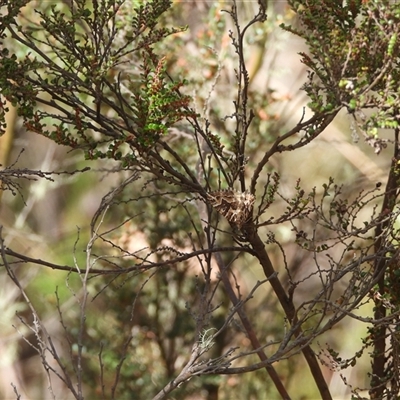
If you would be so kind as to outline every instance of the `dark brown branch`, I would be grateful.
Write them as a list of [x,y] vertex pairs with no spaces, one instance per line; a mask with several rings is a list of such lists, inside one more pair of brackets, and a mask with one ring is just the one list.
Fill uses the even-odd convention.
[[[214,257],[215,257],[225,289],[233,305],[237,307],[237,312],[250,341],[258,356],[262,362],[267,362],[268,358],[262,348],[262,346],[256,335],[243,307],[238,307],[239,301],[233,289],[228,275],[226,266],[224,264],[220,253],[215,253]],[[264,367],[272,380],[282,399],[290,400],[290,397],[283,384],[279,376],[273,366],[268,364]]]
[[[294,305],[292,299],[289,298],[279,279],[266,250],[263,242],[256,231],[256,227],[252,223],[247,226],[246,236],[254,251],[263,269],[265,276],[269,281],[277,297],[279,302],[283,309],[288,320],[294,328],[294,336],[299,337],[302,333],[302,329],[298,323]],[[322,399],[327,400],[331,400],[332,398],[327,384],[323,375],[317,359],[313,351],[309,345],[305,345],[302,349],[302,352],[312,373],[314,380],[319,390]]]
[[[374,328],[373,341],[374,347],[372,365],[372,373],[370,394],[372,399],[382,398],[386,386],[385,382],[386,342],[386,324],[380,324]],[[384,198],[381,210],[381,215],[384,216],[392,212],[396,204],[396,199],[398,195],[399,181],[399,168],[398,163],[400,160],[399,137],[399,127],[395,131],[394,154],[392,160]],[[382,258],[377,258],[375,263],[374,270],[375,276],[380,276],[378,283],[378,290],[381,295],[386,294],[385,273],[388,264],[386,259]],[[380,224],[376,226],[375,233],[376,240],[374,247],[375,254],[379,253],[384,245],[385,235],[382,234],[388,227],[391,222],[387,218]],[[374,299],[375,303],[374,319],[379,320],[385,318],[387,310],[381,299]]]
[[[277,138],[269,150],[264,155],[255,168],[251,181],[250,192],[254,194],[256,189],[256,186],[259,176],[273,154],[277,152],[290,151],[304,146],[313,140],[324,131],[327,126],[332,122],[339,110],[339,108],[328,114],[320,115],[315,115],[305,122],[297,124],[295,127],[283,135]],[[319,127],[315,131],[312,137],[311,136],[307,139],[300,139],[296,144],[280,147],[279,146],[283,141],[302,131],[306,128],[314,124],[319,124]]]
[[[90,268],[89,272],[90,274],[115,275],[121,275],[136,271],[144,271],[153,268],[157,268],[174,265],[174,264],[182,262],[201,255],[229,251],[248,252],[252,254],[251,249],[245,249],[241,247],[233,247],[227,247],[207,249],[207,248],[186,253],[172,259],[160,262],[152,262],[143,260],[135,266],[129,267],[122,269],[100,269]],[[16,252],[9,248],[4,248],[4,253],[5,255],[14,257],[18,259],[18,263],[22,262],[25,263],[30,263],[47,267],[57,270],[72,272],[83,274],[88,270],[84,269],[79,269],[79,271],[73,266],[55,264],[44,260],[33,258]]]

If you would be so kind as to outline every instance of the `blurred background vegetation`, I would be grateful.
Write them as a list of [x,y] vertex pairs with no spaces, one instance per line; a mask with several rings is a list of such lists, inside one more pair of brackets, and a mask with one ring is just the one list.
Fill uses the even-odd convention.
[[[99,354],[103,348],[104,381],[112,388],[123,347],[130,333],[134,333],[116,392],[119,399],[149,399],[179,371],[190,348],[194,321],[191,314],[198,301],[198,266],[191,262],[185,262],[159,272],[116,277],[100,276],[90,280],[90,294],[97,295],[89,304],[85,337],[85,380],[88,399],[101,398],[99,381]],[[91,170],[81,174],[53,176],[53,180],[21,180],[20,194],[14,195],[9,191],[2,193],[0,216],[5,244],[18,252],[64,265],[85,264],[89,224],[103,197],[128,175],[109,160],[85,161],[80,150],[71,151],[43,137],[24,130],[14,108],[10,107],[8,136],[1,137],[2,165],[46,171],[74,170],[90,166]],[[168,73],[188,80],[185,93],[194,97],[195,107],[209,117],[213,132],[228,134],[232,127],[221,119],[234,111],[232,103],[237,87],[235,73],[235,56],[228,34],[233,22],[222,10],[227,7],[227,2],[175,0],[171,9],[163,18],[166,25],[188,26],[187,30],[169,37],[162,45],[162,52],[167,55]],[[252,128],[256,133],[249,164],[263,142],[272,142],[277,134],[298,122],[308,101],[301,89],[306,71],[297,54],[306,48],[302,40],[278,28],[282,22],[296,24],[296,17],[284,1],[268,1],[268,22],[250,28],[246,45],[246,55],[251,81],[250,105],[258,111]],[[281,174],[281,187],[288,196],[295,196],[296,181],[300,178],[304,189],[322,191],[322,184],[331,177],[344,186],[344,193],[351,200],[360,189],[374,188],[377,181],[384,180],[390,163],[390,146],[378,156],[369,146],[355,137],[349,117],[343,112],[320,137],[304,148],[272,159],[271,170]],[[139,202],[130,202],[127,192],[108,211],[102,229],[114,228],[109,239],[132,251],[171,245],[184,249],[191,244],[186,233],[192,230],[190,216],[178,209],[167,212],[169,205],[161,184],[159,197],[148,202],[143,179],[138,179],[134,188],[143,195]],[[15,315],[30,321],[32,317],[15,286],[1,269],[0,322],[0,398],[14,398],[11,381],[15,383],[24,399],[47,398],[47,381],[41,368],[39,355],[23,340],[31,334]],[[34,305],[64,352],[65,359],[69,358],[67,340],[73,343],[78,325],[80,278],[76,275],[30,265],[16,266],[20,278]],[[195,378],[171,394],[171,399],[272,399],[279,398],[263,369],[251,374]],[[317,353],[329,342],[345,359],[361,348],[361,338],[367,333],[364,325],[351,318],[320,338],[314,349]],[[296,399],[317,399],[318,393],[301,356],[279,362],[276,369]],[[256,322],[260,336],[271,337],[285,327],[273,323],[279,308],[269,290],[257,291],[247,310]],[[282,224],[274,233],[283,247],[290,265],[296,265],[296,277],[307,274],[314,262],[308,254],[299,252],[291,226]],[[350,378],[353,385],[361,387],[367,386],[368,359],[363,372],[359,362],[356,377],[351,368],[337,372],[332,364],[323,367],[333,395],[337,399],[349,398],[349,389],[343,383],[340,375]],[[217,340],[212,351],[216,357],[234,343],[249,347],[248,340],[238,325],[232,324]],[[240,269],[240,284],[243,291],[252,288],[255,282],[262,279],[250,258],[242,258],[235,266]],[[22,10],[21,23],[38,18],[34,8],[68,7],[68,2],[32,1]],[[230,305],[225,293],[218,287],[215,302],[220,307],[213,315],[213,325],[220,326]],[[247,22],[257,10],[256,2],[240,2],[239,16]],[[95,250],[100,254],[108,254],[110,258],[97,260],[111,266],[115,249],[104,240]],[[53,383],[57,399],[71,399],[69,392],[55,379]],[[271,248],[275,263],[282,262],[280,250]],[[60,323],[59,304],[69,337]],[[21,47],[11,50],[22,55],[29,50]],[[132,318],[132,298],[141,293],[134,305],[135,311]],[[128,266],[132,260],[127,257],[118,262]],[[195,157],[194,149],[187,148],[188,157]],[[284,204],[274,203],[277,214]],[[183,147],[178,137],[174,145]],[[225,245],[233,244],[227,236]],[[129,14],[130,1],[125,2]]]

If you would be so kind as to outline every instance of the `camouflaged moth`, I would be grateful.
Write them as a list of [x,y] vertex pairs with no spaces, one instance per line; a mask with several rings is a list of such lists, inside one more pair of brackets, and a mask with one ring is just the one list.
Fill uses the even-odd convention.
[[214,209],[215,209],[231,223],[240,228],[248,221],[251,216],[255,199],[254,195],[246,191],[242,192],[236,191],[232,189],[227,189],[225,190],[221,190],[210,192],[207,196],[208,200]]

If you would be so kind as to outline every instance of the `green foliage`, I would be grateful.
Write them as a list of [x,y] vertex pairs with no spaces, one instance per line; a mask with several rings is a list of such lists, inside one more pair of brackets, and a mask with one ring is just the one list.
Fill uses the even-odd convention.
[[[336,108],[346,107],[348,111],[360,117],[358,124],[363,133],[374,140],[373,144],[379,152],[384,144],[378,140],[378,129],[392,129],[398,126],[397,116],[400,105],[398,83],[400,77],[398,32],[400,24],[400,16],[398,3],[389,0],[379,1],[349,1],[347,5],[341,5],[334,1],[313,1],[304,2],[300,1],[288,1],[299,16],[300,28],[282,27],[304,38],[309,48],[309,54],[301,53],[303,63],[310,69],[308,82],[304,88],[311,101],[308,106],[316,113],[328,112]],[[373,111],[368,117],[363,113],[368,109]]]
[[[0,76],[1,94],[14,105],[18,105],[25,127],[29,130],[46,136],[58,143],[74,148],[84,148],[88,159],[105,158],[121,160],[126,167],[136,161],[135,152],[128,151],[129,147],[139,153],[154,146],[160,137],[166,134],[168,128],[183,118],[193,114],[188,108],[190,97],[179,94],[179,89],[184,82],[172,82],[165,72],[166,57],[157,57],[151,47],[181,29],[157,27],[160,16],[170,8],[171,2],[167,0],[156,0],[143,4],[131,5],[130,14],[118,12],[124,5],[124,1],[99,2],[95,1],[89,6],[87,1],[78,0],[71,9],[62,10],[55,3],[42,11],[38,10],[41,25],[32,25],[14,30],[12,18],[3,19],[4,29],[9,28],[15,40],[22,45],[29,45],[31,52],[22,59],[3,48],[0,63]],[[128,63],[137,65],[136,70],[141,69],[141,75],[127,77],[128,90],[133,94],[127,99],[118,83],[125,73],[119,68]],[[105,105],[110,116],[101,116]],[[124,45],[116,47],[120,40]]]
[[[185,82],[173,83],[166,82],[166,56],[157,61],[153,52],[148,48],[142,52],[142,56],[144,63],[141,67],[141,77],[142,84],[137,93],[133,93],[132,100],[134,111],[133,120],[137,127],[137,139],[138,145],[144,148],[151,147],[156,143],[161,136],[167,135],[167,129],[185,117],[196,116],[192,111],[186,110],[191,97],[179,94],[179,89]],[[153,66],[153,60],[158,63]]]

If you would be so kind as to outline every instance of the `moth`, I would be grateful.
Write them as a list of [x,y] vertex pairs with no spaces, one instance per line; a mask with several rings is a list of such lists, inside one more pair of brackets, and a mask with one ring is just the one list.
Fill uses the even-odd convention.
[[232,224],[236,225],[239,229],[251,218],[255,197],[247,191],[243,192],[236,191],[232,189],[227,189],[225,190],[221,190],[213,191],[207,194],[208,200],[214,209],[228,220]]

